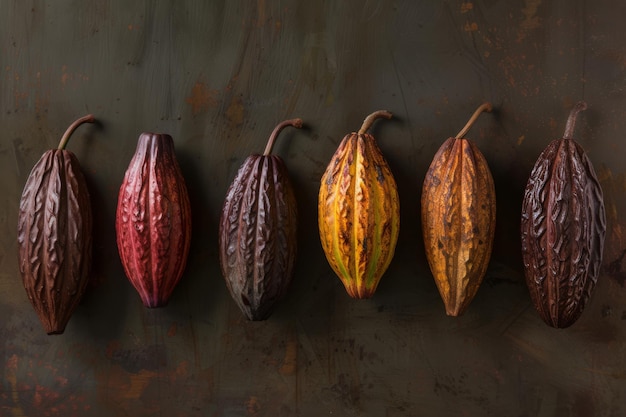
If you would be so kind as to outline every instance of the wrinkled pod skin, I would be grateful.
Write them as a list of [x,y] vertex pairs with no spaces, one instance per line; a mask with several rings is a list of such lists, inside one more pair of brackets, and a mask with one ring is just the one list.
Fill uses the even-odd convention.
[[521,242],[526,281],[533,304],[545,323],[556,328],[566,328],[575,323],[582,313],[595,287],[601,266],[606,226],[606,221],[602,190],[591,162],[580,145],[572,139],[577,114],[586,108],[585,102],[579,102],[570,113],[564,137],[551,142],[541,154],[533,167],[524,192],[521,220]]
[[171,136],[164,134],[144,133],[139,136],[136,151],[125,174],[119,193],[116,217],[116,231],[119,254],[127,277],[139,294],[144,305],[149,308],[166,306],[175,287],[180,280],[185,268],[190,245],[191,233],[191,215],[190,204],[184,179],[175,155],[174,145]]
[[486,273],[491,255],[495,230],[496,214],[496,199],[494,182],[486,160],[475,144],[471,141],[462,137],[482,111],[491,111],[491,103],[486,103],[479,107],[464,129],[455,137],[451,137],[444,142],[435,155],[424,180],[421,203],[422,228],[427,259],[448,316],[461,316],[474,298]]
[[286,120],[278,125],[270,137],[265,153],[261,155],[251,155],[242,164],[228,190],[223,207],[219,225],[219,250],[221,269],[231,296],[248,320],[265,320],[270,316],[276,303],[284,297],[292,281],[297,249],[297,206],[294,193],[285,164],[279,156],[270,154],[273,142],[280,131],[286,126],[302,127],[301,119]]
[[92,212],[87,184],[78,161],[74,154],[64,148],[72,132],[79,124],[95,122],[93,115],[87,115],[73,123],[68,129],[62,139],[58,149],[46,151],[32,169],[27,180],[20,200],[17,235],[19,268],[27,294],[47,334],[62,334],[72,314],[78,305],[87,287],[92,253]]
[[331,267],[341,280],[350,297],[361,299],[372,297],[384,273],[387,269],[393,257],[399,231],[399,200],[395,180],[389,167],[373,136],[365,132],[377,117],[392,118],[391,113],[379,110],[366,118],[361,129],[345,136],[333,156],[321,180],[318,204],[318,220],[321,243],[327,259]]

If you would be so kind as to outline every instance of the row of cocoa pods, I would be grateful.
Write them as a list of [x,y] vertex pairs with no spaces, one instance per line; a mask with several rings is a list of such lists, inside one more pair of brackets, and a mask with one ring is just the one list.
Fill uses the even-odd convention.
[[[577,114],[587,107],[582,101],[572,109],[562,139],[553,140],[541,154],[531,172],[524,193],[521,221],[523,264],[531,300],[542,319],[552,327],[567,328],[579,318],[597,282],[601,263],[606,225],[602,191],[591,162],[573,136]],[[26,292],[47,334],[61,334],[87,288],[92,247],[92,216],[88,189],[76,156],[64,147],[77,126],[96,121],[91,114],[75,121],[64,134],[57,149],[46,151],[31,171],[21,198],[18,217],[19,268]],[[272,154],[273,143],[285,127],[303,127],[301,118],[280,122],[270,136],[263,154],[250,155],[241,165],[226,194],[219,225],[219,255],[222,273],[232,298],[250,321],[269,318],[276,302],[285,296],[293,277],[297,250],[296,231],[298,222],[295,197],[286,166],[279,156]],[[392,118],[392,113],[382,110],[367,116],[359,130],[344,136],[321,179],[318,203],[319,235],[328,262],[352,298],[371,298],[393,257],[399,232],[399,199],[396,184],[390,168],[369,129],[377,118]],[[490,260],[496,222],[496,194],[492,175],[482,152],[465,135],[482,112],[492,110],[491,103],[483,103],[460,132],[443,143],[430,164],[422,189],[422,228],[427,260],[448,315],[459,316],[468,308],[485,275]],[[146,307],[165,306],[183,274],[189,250],[192,226],[190,202],[170,135],[142,133],[120,188],[116,216],[117,245],[124,271]]]

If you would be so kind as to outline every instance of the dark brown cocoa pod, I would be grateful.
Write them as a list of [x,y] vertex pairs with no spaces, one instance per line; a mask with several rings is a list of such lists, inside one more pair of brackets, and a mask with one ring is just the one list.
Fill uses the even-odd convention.
[[270,316],[277,301],[284,297],[292,280],[297,248],[297,210],[295,197],[286,167],[280,157],[270,154],[274,141],[281,130],[287,126],[302,127],[302,122],[299,118],[282,122],[273,130],[263,155],[251,155],[242,164],[228,190],[223,207],[219,227],[219,250],[221,269],[231,296],[244,314],[250,320],[264,320]]
[[64,148],[74,130],[83,123],[94,123],[93,115],[87,115],[74,122],[64,134],[57,149],[46,151],[32,169],[24,187],[19,206],[17,235],[19,268],[27,294],[47,334],[61,334],[82,297],[88,284],[92,250],[92,212],[87,184],[76,156]]
[[186,185],[176,157],[172,137],[165,134],[143,133],[139,138],[136,151],[127,169],[119,193],[116,215],[116,234],[119,253],[126,275],[139,294],[144,305],[149,308],[166,306],[175,287],[180,280],[185,268],[190,246],[191,232],[191,210]]
[[526,281],[533,304],[546,324],[556,328],[565,328],[570,326],[579,318],[595,287],[601,267],[606,224],[602,190],[591,162],[580,145],[572,139],[577,114],[586,108],[585,102],[579,102],[570,113],[563,138],[552,141],[539,157],[531,173],[525,190],[522,208],[521,225],[522,252]]

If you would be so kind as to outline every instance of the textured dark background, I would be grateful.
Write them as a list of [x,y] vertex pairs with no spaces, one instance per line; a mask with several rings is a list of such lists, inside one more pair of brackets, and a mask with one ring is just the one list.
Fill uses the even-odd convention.
[[[626,273],[623,268],[626,191],[625,150],[626,3],[614,0],[322,1],[252,1],[0,0],[0,307],[0,416],[506,416],[614,417],[626,415]],[[531,305],[522,274],[518,227],[523,186],[536,158],[549,141],[561,136],[570,107],[581,98],[589,102],[575,134],[595,165],[604,190],[608,222],[604,267],[593,298],[578,323],[566,330],[551,329],[541,321]],[[96,219],[92,284],[62,336],[46,336],[28,301],[16,266],[16,214],[21,190],[32,166],[45,150],[55,146],[70,121],[89,112],[95,113],[102,126],[82,126],[69,144],[88,176]],[[275,123],[294,116],[304,118],[308,129],[285,131],[275,149],[285,160],[296,186],[300,213],[299,255],[294,286],[268,322],[246,322],[227,292],[217,261],[217,221],[227,186],[246,155],[261,151]],[[461,318],[447,318],[424,257],[418,216],[422,180],[437,147],[457,132],[482,100],[493,101],[497,112],[483,115],[468,136],[483,150],[495,177],[498,202],[496,242],[490,270],[469,311]],[[401,230],[396,255],[373,300],[350,300],[324,259],[317,232],[317,194],[320,176],[343,135],[358,128],[367,114],[382,107],[394,112],[394,121],[379,120],[372,129],[397,179],[401,201]],[[172,134],[188,185],[193,207],[194,235],[186,273],[166,309],[146,310],[123,274],[115,243],[114,216],[118,189],[139,135],[146,130]]]

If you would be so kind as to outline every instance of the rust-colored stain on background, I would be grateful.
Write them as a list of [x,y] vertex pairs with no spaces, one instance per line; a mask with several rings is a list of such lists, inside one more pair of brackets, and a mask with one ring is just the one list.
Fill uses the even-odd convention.
[[5,375],[6,379],[9,383],[9,386],[11,394],[12,405],[11,410],[11,414],[14,416],[21,416],[25,415],[23,411],[20,406],[19,391],[17,383],[17,376],[16,376],[18,365],[18,359],[17,355],[13,354],[7,361],[5,368]]
[[229,106],[226,111],[225,115],[228,120],[232,125],[237,126],[243,124],[244,118],[244,110],[245,110],[241,96],[234,96]]
[[473,32],[478,31],[478,24],[475,22],[466,22],[464,29],[467,32]]
[[126,381],[122,380],[118,386],[123,389],[119,390],[123,399],[136,399],[140,398],[148,384],[159,374],[156,372],[143,369],[135,374],[130,373],[126,375]]
[[461,5],[461,13],[466,13],[472,10],[474,7],[473,3],[468,1],[468,2],[463,1]]
[[194,116],[202,112],[202,111],[206,111],[209,107],[213,107],[217,106],[218,102],[215,97],[218,93],[218,91],[209,89],[204,82],[198,81],[192,88],[191,95],[185,99],[186,103],[190,104],[192,108],[192,113]]
[[68,70],[68,66],[64,64],[61,68],[61,83],[64,87],[65,86],[71,81],[87,81],[89,80],[89,76],[85,74],[69,72]]
[[[11,396],[10,401],[11,405],[6,406],[8,398],[1,397],[4,404],[0,406],[0,416],[4,416],[3,411],[8,411],[10,416],[15,417],[46,416],[62,415],[67,416],[79,416],[91,409],[91,405],[87,403],[84,395],[78,394],[76,385],[72,385],[69,377],[59,374],[59,370],[51,365],[42,365],[42,361],[24,360],[13,354],[8,360],[5,367],[5,376]],[[42,371],[46,377],[39,376]],[[60,357],[64,355],[59,352]]]
[[520,24],[520,29],[518,33],[517,41],[520,42],[524,40],[528,35],[529,32],[540,27],[541,26],[541,22],[540,18],[537,14],[539,7],[543,0],[525,0],[525,6],[522,10],[522,12],[524,19]]
[[261,408],[258,397],[256,396],[252,396],[245,402],[247,415],[253,417],[253,416],[257,416],[261,410]]
[[297,340],[291,339],[287,341],[285,349],[285,353],[284,357],[283,362],[279,370],[282,375],[292,375],[296,373],[297,361],[297,351],[298,347],[297,344]]

